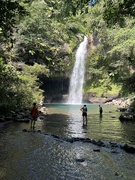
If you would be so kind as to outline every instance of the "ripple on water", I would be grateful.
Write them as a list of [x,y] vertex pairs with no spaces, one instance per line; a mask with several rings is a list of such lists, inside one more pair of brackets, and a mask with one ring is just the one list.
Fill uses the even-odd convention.
[[89,143],[78,142],[70,143],[63,140],[58,141],[52,136],[38,133],[26,132],[15,132],[13,133],[6,133],[0,142],[1,152],[4,157],[0,162],[0,167],[4,167],[3,171],[3,175],[5,179],[33,179],[31,180],[47,179],[51,180],[55,179],[64,180],[62,179],[71,180],[90,180],[88,179],[99,180],[103,179],[110,180],[114,180],[118,179],[125,180],[130,179],[130,180],[134,179],[135,175],[134,166],[135,168],[135,155],[127,153],[117,148],[118,153],[111,153],[112,150],[108,148],[100,148],[100,152],[92,151],[98,147]]

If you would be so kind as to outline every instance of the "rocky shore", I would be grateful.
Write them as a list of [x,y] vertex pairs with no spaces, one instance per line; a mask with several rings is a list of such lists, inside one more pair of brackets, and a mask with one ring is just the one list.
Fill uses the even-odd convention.
[[[31,119],[30,110],[28,109],[19,109],[15,111],[11,111],[10,114],[5,115],[1,115],[0,118],[0,123],[5,122],[13,121],[14,122],[20,122],[20,123],[22,122],[29,123]],[[39,115],[42,119],[42,115],[43,116],[47,115],[47,112],[45,107],[41,107],[43,108],[39,108]]]
[[112,95],[108,95],[101,97],[97,97],[96,94],[91,93],[93,94],[88,94],[84,95],[84,102],[88,102],[93,104],[97,103],[98,104],[107,104],[114,105],[120,107],[127,107],[131,105],[131,104],[135,99],[135,97],[130,98],[126,97],[119,97],[121,96],[117,94],[115,95],[116,94]]
[[[104,142],[100,140],[97,141],[93,139],[87,138],[71,137],[73,138],[63,138],[58,136],[54,134],[46,134],[44,135],[49,135],[55,138],[55,139],[59,139],[59,141],[63,142],[65,141],[70,143],[79,142],[87,143],[91,143],[97,146],[98,147],[103,147],[112,149],[112,153],[117,153],[116,147],[117,148],[121,149],[127,152],[128,153],[130,153],[135,154],[135,147],[127,145],[128,144],[122,144],[124,145],[120,144],[111,142]],[[25,132],[32,133],[30,132],[36,133],[41,133],[39,134],[43,133],[39,130],[35,131],[31,131],[24,129],[23,128],[23,132]],[[100,152],[100,148],[97,148],[95,149],[92,150],[95,151]]]

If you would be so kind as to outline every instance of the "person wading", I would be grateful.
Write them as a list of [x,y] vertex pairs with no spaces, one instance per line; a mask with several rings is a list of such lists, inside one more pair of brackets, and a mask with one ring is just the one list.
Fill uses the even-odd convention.
[[103,110],[101,106],[99,104],[99,109],[100,117],[102,117]]
[[37,120],[39,114],[38,109],[35,102],[34,104],[33,102],[33,107],[31,109],[31,118],[32,116],[31,123],[31,127],[35,128],[33,127],[35,127],[35,123]]
[[[85,104],[80,110],[82,111],[83,121],[83,125],[86,124],[87,126],[87,106]],[[86,123],[85,124],[85,122],[86,122]]]

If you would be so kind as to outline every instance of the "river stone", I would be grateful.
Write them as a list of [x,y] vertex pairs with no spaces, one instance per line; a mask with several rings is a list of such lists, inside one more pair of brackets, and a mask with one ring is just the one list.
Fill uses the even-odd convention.
[[129,153],[133,153],[134,155],[135,151],[135,148],[127,145],[126,143],[122,148],[123,149],[127,152]]
[[86,160],[84,159],[76,159],[76,162],[84,162]]
[[21,130],[24,132],[27,132],[27,130],[25,129]]
[[100,152],[100,149],[93,149],[94,152]]

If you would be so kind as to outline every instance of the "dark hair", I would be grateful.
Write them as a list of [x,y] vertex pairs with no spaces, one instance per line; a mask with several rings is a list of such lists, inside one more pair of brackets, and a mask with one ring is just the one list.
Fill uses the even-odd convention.
[[34,106],[36,106],[36,103],[33,103]]
[[86,106],[85,104],[84,106]]

